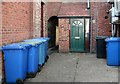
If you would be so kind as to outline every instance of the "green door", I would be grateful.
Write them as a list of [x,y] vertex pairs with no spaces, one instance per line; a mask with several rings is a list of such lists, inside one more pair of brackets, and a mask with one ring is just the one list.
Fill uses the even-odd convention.
[[70,51],[72,51],[83,52],[84,50],[84,19],[71,19],[70,22]]

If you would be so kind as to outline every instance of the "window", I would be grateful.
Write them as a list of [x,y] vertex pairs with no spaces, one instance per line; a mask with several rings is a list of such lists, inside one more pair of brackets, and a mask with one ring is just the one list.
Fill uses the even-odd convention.
[[75,20],[72,25],[75,26],[83,26],[83,23],[81,21],[77,20]]

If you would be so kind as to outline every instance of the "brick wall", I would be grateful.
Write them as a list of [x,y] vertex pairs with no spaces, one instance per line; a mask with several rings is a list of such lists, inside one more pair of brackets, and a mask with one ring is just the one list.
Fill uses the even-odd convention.
[[[1,41],[2,39],[2,45],[11,43],[21,41],[25,39],[32,38],[33,34],[33,10],[32,12],[33,8],[33,4],[29,2],[2,2],[2,38],[0,38]],[[2,62],[2,58],[3,60],[2,55],[0,51],[0,77],[2,74],[2,68],[3,70],[2,65],[3,65]]]
[[[0,46],[2,46],[2,3],[0,1]],[[0,81],[1,81],[2,77],[2,52],[0,50]],[[0,83],[1,83],[1,82],[0,82]]]
[[[110,18],[106,19],[103,17],[108,16],[106,12],[110,9],[110,5],[107,3],[102,3],[104,2],[98,3],[99,2],[93,3],[95,2],[91,3],[91,16],[92,20],[91,23],[92,21],[91,25],[92,23],[91,29],[92,33],[91,34],[91,52],[95,52],[96,50],[96,36],[104,35],[107,36],[111,36],[111,32],[108,32],[112,29],[109,27],[111,27],[109,23],[109,19]],[[64,3],[60,10],[59,15],[60,16],[89,16],[89,12],[86,9],[87,6],[86,3]],[[64,52],[68,52],[69,50],[69,32],[67,31],[66,30],[66,26],[67,27],[68,27],[69,30],[70,26],[67,26],[66,25],[70,24],[69,23],[67,18],[66,20],[65,18],[63,19],[60,18],[59,21],[59,31],[60,35],[59,42],[59,50]],[[60,27],[62,26],[60,25],[64,25],[65,27],[65,29]],[[67,21],[68,23],[66,23]],[[62,37],[62,41],[61,39]],[[78,10],[79,9],[81,10]]]
[[59,19],[59,36],[60,34],[59,39],[59,52],[68,52],[69,50],[69,27],[70,29],[69,19],[66,19],[63,18]]
[[37,37],[41,36],[41,2],[34,2],[33,5],[33,37]]
[[46,5],[47,17],[46,16],[47,21],[50,17],[54,16],[58,16],[58,14],[61,8],[62,2],[47,2]]
[[32,34],[33,30],[32,24],[33,20],[31,19],[33,19],[32,16],[33,15],[32,12],[32,3],[27,3],[29,2],[24,3],[20,3],[19,1],[19,3],[9,2],[5,2],[3,3],[2,4],[2,41],[3,45],[6,44],[15,42],[30,38],[32,38]]
[[[41,2],[34,2],[33,5],[33,37],[40,37],[41,35],[41,17],[42,19],[41,14]],[[43,9],[43,36],[46,37],[47,35],[46,31],[47,33],[46,29],[47,31],[47,20],[46,17],[47,17],[46,13],[47,15],[46,10],[46,6],[44,2]]]
[[58,16],[58,14],[60,10],[62,3],[63,2],[57,2],[53,1],[55,2],[46,2],[44,8],[45,17],[43,18],[45,18],[44,22],[45,20],[44,27],[44,36],[47,37],[48,37],[48,25],[47,27],[48,23],[48,20],[53,16]]
[[91,45],[92,49],[91,51],[94,51],[92,52],[96,51],[96,39],[95,41],[96,36],[102,36],[100,35],[105,36],[103,35],[107,36],[111,36],[111,32],[109,32],[111,29],[111,25],[109,23],[109,18],[107,19],[105,19],[105,16],[109,16],[108,15],[106,12],[111,8],[109,4],[107,3],[101,2],[97,3],[99,2],[92,2],[91,5],[91,10],[92,22],[92,26],[91,31],[92,29],[92,36],[91,34],[92,38],[92,44],[91,42],[92,47]]
[[86,10],[87,6],[87,3],[85,2],[78,2],[76,3],[62,3],[60,10],[58,14],[58,16],[88,16],[88,11]]
[[[59,51],[62,52],[68,52],[69,51],[69,47],[70,43],[69,40],[70,34],[69,36],[70,32],[69,33],[70,29],[70,21],[69,23],[70,19],[68,18],[69,19],[63,18],[59,18],[59,34],[60,35],[59,38]],[[63,17],[68,16],[88,16],[88,14],[86,10],[86,8],[87,4],[85,3],[62,3],[60,10],[58,14],[59,17],[61,16],[65,16]]]
[[47,37],[47,29],[48,31],[47,26],[47,12],[46,3],[44,3],[43,8],[43,36],[46,37]]

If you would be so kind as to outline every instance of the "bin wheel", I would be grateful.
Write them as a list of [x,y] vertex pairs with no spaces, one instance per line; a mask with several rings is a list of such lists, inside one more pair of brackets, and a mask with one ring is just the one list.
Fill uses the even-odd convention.
[[2,83],[0,84],[6,84],[6,82],[5,77],[3,80],[2,78]]
[[37,73],[31,73],[31,78],[35,78],[36,74]]
[[42,71],[41,70],[41,66],[38,67],[38,72]]
[[30,78],[30,74],[27,73],[26,79]]
[[16,84],[24,84],[23,80],[19,79],[17,79],[16,82]]
[[45,61],[46,63],[48,61],[49,57],[50,56],[46,56]]
[[7,83],[2,81],[2,83],[0,84],[5,84]]
[[47,54],[47,59],[49,59],[49,56]]
[[42,67],[46,64],[44,62],[41,67]]
[[36,75],[36,73],[31,72],[27,74],[27,78],[34,78]]
[[48,60],[46,56],[45,61],[46,63]]

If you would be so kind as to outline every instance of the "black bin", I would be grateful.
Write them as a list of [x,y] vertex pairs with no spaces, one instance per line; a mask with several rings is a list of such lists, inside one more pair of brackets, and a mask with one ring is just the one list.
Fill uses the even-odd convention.
[[105,39],[109,37],[105,36],[97,36],[96,39],[96,46],[97,52],[96,50],[97,58],[106,58],[106,44]]

